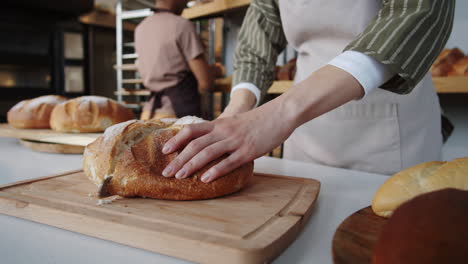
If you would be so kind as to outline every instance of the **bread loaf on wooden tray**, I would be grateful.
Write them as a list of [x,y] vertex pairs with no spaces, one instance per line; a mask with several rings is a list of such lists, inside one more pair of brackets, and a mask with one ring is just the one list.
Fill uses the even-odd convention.
[[64,97],[55,95],[45,95],[47,96],[42,96],[32,99],[22,101],[18,103],[9,110],[7,114],[7,119],[9,124],[14,127],[19,128],[29,129],[50,128],[50,124],[49,124],[51,113],[54,107],[59,104],[68,100]]
[[203,183],[200,179],[203,173],[220,161],[220,159],[212,162],[189,177],[184,179],[168,178],[162,176],[163,169],[175,158],[178,153],[166,155],[162,153],[162,147],[168,140],[178,133],[184,124],[199,122],[191,117],[185,117],[174,123],[174,119],[164,122],[156,120],[152,121],[140,121],[134,120],[115,125],[107,129],[102,136],[87,146],[84,153],[83,168],[86,175],[99,187],[101,196],[116,195],[127,197],[145,197],[174,200],[192,200],[214,198],[238,191],[245,186],[253,174],[253,162],[244,165],[211,183]]
[[457,48],[452,49],[444,49],[439,55],[434,62],[431,67],[431,73],[433,77],[457,76],[461,75],[463,76],[465,72],[460,69],[460,66],[463,67],[464,63],[458,66],[459,69],[454,69],[453,67],[458,61],[463,60],[464,56],[465,56],[463,52]]
[[372,210],[378,215],[385,217],[390,217],[396,208],[405,202],[419,195],[430,192],[446,188],[453,188],[463,190],[468,190],[468,158],[460,158],[449,162],[442,162],[436,161],[424,163],[406,169],[390,177],[377,191],[372,202]]
[[135,118],[133,111],[111,99],[99,96],[81,96],[57,105],[52,112],[50,119],[50,125],[53,130],[60,132],[83,133],[101,132],[112,125],[127,121]]

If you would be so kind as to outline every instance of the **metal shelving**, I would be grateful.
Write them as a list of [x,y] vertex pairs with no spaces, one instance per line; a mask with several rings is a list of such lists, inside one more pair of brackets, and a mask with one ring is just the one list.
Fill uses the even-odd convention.
[[[128,107],[137,108],[141,107],[140,97],[150,95],[149,89],[144,89],[141,77],[138,73],[135,61],[138,57],[135,51],[135,42],[123,42],[123,21],[129,21],[136,22],[153,14],[153,11],[149,8],[152,3],[145,3],[145,5],[140,7],[149,7],[133,10],[124,10],[124,2],[127,6],[132,3],[127,0],[118,0],[116,7],[116,64],[113,66],[116,71],[117,85],[115,94],[118,102],[126,104]],[[186,10],[184,17],[194,19],[192,18],[208,17],[209,13],[214,12],[219,15],[224,11],[230,11],[239,7],[247,6],[250,0],[216,0],[211,4],[201,4]],[[216,27],[213,19],[208,19],[208,25],[209,39],[208,62],[213,64],[215,60],[214,49],[214,34]],[[230,77],[215,79],[215,91],[225,94],[230,91],[231,81]],[[206,109],[213,109],[213,94],[202,95],[205,106],[204,118],[213,119],[213,110]],[[124,97],[134,96],[134,99],[128,101],[137,101],[125,103]],[[196,21],[197,29],[200,29],[200,22]],[[225,101],[223,98],[223,105],[225,105]]]
[[[124,54],[123,52],[124,48],[130,49],[135,47],[134,42],[123,43],[123,20],[130,20],[141,19],[153,14],[153,11],[149,8],[133,10],[124,10],[123,4],[123,0],[118,0],[116,6],[116,64],[114,67],[116,71],[117,85],[116,93],[118,102],[123,103],[123,96],[132,95],[149,95],[149,93],[132,93],[126,92],[124,85],[133,86],[131,90],[136,90],[141,87],[142,81],[138,75],[137,68],[133,61],[139,57],[135,52]],[[134,71],[134,76],[130,79],[124,79],[123,71]],[[123,63],[124,60],[133,60],[132,63]],[[136,105],[140,105],[138,102]]]

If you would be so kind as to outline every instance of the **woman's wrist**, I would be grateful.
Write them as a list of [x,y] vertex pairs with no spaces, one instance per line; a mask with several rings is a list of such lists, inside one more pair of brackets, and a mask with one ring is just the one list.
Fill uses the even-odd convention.
[[224,111],[223,112],[222,117],[234,115],[240,113],[246,112],[254,108],[256,102],[256,98],[254,94],[251,92],[247,90],[243,89],[238,89],[232,93],[230,101],[228,105]]

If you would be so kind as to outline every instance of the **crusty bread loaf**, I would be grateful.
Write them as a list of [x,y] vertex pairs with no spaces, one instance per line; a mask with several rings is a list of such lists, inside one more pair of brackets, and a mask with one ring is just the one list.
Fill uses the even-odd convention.
[[442,77],[450,75],[461,75],[452,69],[454,64],[455,64],[464,57],[464,53],[457,48],[453,49],[444,49],[439,55],[434,62],[431,67],[431,72],[432,76],[437,77]]
[[401,205],[383,227],[373,251],[372,264],[417,264],[461,263],[467,263],[468,241],[468,191],[462,191],[454,189],[445,189],[421,195]]
[[468,190],[468,158],[462,158],[447,162],[442,162],[434,161],[417,165],[404,170],[390,177],[377,191],[372,202],[372,209],[378,215],[385,217],[391,216],[394,210],[403,203],[421,194],[445,188],[454,188],[464,190]]
[[104,134],[95,141],[87,146],[84,153],[83,168],[90,180],[100,187],[100,194],[111,195],[119,195],[125,197],[147,197],[160,199],[181,200],[190,200],[214,198],[238,191],[246,185],[253,173],[253,163],[249,163],[210,183],[203,183],[200,179],[201,175],[219,161],[219,159],[209,164],[190,177],[184,179],[168,178],[162,176],[162,170],[175,158],[178,153],[173,153],[168,155],[162,154],[162,146],[180,130],[185,124],[198,121],[188,118],[173,123],[172,119],[165,122],[157,121],[140,121],[134,120],[115,125],[107,129]]
[[50,125],[52,129],[61,132],[83,133],[100,132],[104,131],[108,127],[135,118],[134,112],[113,100],[105,97],[95,96],[81,96],[57,105],[52,112],[50,120]]
[[465,57],[459,60],[454,64],[452,65],[451,69],[448,73],[448,76],[468,76],[468,56]]
[[276,80],[294,80],[294,79],[296,72],[296,58],[293,58],[287,63],[281,67],[279,69],[276,74]]
[[7,119],[9,124],[14,127],[19,128],[50,128],[49,122],[51,113],[54,107],[59,104],[68,100],[64,97],[55,95],[45,95],[47,96],[42,96],[32,99],[22,101],[18,103],[9,110],[7,114]]

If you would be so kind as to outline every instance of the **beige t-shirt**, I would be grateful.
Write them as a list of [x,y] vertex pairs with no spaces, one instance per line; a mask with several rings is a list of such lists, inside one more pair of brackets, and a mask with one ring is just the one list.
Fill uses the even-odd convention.
[[138,55],[137,66],[138,70],[142,76],[145,87],[154,91],[160,91],[178,84],[186,75],[190,70],[188,62],[203,53],[203,47],[200,39],[192,22],[174,14],[169,12],[157,12],[142,21],[137,27],[135,33],[135,47]]

